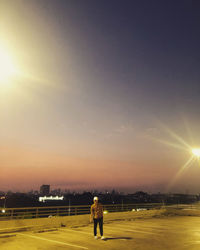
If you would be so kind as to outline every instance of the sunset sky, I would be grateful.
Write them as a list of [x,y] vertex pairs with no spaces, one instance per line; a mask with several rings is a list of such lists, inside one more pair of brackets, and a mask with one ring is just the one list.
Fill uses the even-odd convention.
[[0,0],[0,190],[26,191],[39,188],[43,184],[50,184],[52,188],[58,188],[74,190],[113,189],[131,192],[142,190],[150,192],[165,192],[200,193],[200,161],[196,158],[191,159],[193,147],[200,147],[200,2],[196,0],[119,0],[55,0]]

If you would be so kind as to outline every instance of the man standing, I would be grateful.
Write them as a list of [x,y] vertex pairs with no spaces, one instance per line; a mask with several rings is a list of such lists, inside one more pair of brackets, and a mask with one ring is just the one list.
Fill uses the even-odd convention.
[[98,239],[97,234],[97,225],[99,222],[99,226],[101,238],[103,240],[106,238],[103,235],[103,208],[102,204],[98,202],[98,197],[94,197],[93,202],[94,200],[94,204],[91,206],[91,210],[90,221],[91,223],[93,218],[94,226],[94,235],[95,239]]

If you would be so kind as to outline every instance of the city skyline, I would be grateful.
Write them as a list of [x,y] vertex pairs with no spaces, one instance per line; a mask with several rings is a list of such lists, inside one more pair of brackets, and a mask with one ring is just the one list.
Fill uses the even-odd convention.
[[192,159],[192,148],[200,146],[199,126],[200,122],[200,69],[200,34],[199,29],[200,21],[199,10],[200,4],[196,1],[128,1],[101,1],[79,0],[67,1],[57,0],[40,1],[24,0],[8,1],[0,0],[0,64],[2,69],[0,74],[0,190],[26,190],[35,189],[43,183],[49,183],[52,187],[75,190],[108,189],[159,192],[186,192],[197,193],[200,188],[199,180],[200,168],[198,157]]

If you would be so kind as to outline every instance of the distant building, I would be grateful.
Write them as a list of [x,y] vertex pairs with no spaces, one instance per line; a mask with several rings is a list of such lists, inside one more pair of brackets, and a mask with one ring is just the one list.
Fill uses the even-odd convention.
[[61,194],[61,189],[54,189],[56,190],[51,190],[51,194],[56,196],[60,196]]
[[40,194],[43,195],[49,195],[50,191],[50,185],[42,185],[40,188]]

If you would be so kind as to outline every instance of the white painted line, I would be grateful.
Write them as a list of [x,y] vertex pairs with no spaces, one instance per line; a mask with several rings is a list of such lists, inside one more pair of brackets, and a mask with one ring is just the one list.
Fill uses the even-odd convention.
[[169,227],[170,228],[160,227],[155,227],[149,226],[139,225],[135,224],[137,225],[133,224],[133,225],[128,224],[124,224],[122,225],[120,224],[115,225],[120,227],[123,226],[132,228],[140,230],[140,229],[142,230],[146,230],[150,229],[155,231],[155,230],[159,231],[163,231],[163,230],[165,231],[171,228]]
[[44,238],[40,237],[27,234],[19,233],[17,234],[19,235],[26,236],[32,238],[38,239],[51,242],[54,243],[65,245],[77,248],[85,249],[89,249],[88,248],[81,246],[68,243],[59,241],[51,240]]
[[[92,231],[91,233],[88,232],[75,230],[66,228],[67,229],[60,229],[60,231],[67,231],[67,230],[72,232],[86,234],[92,236],[93,236],[93,235]],[[106,234],[108,233],[104,234],[109,237],[115,238],[117,236],[114,236],[110,234]],[[118,239],[121,240],[127,240],[125,239]]]
[[[184,244],[184,246],[187,246],[189,250],[189,246],[194,245],[199,245],[200,243],[200,241],[196,240],[194,241],[192,241]],[[199,247],[198,248],[199,250]]]
[[[72,232],[86,234],[92,236],[93,236],[93,232],[91,230],[91,233],[88,232],[75,230],[66,228],[67,229],[62,229],[62,231],[67,230]],[[107,233],[106,235],[108,235]],[[109,236],[111,236],[110,234]],[[113,238],[113,235],[112,236]]]
[[[112,230],[117,230],[117,231],[121,230],[122,231],[127,230],[125,231],[135,232],[147,234],[157,234],[155,235],[159,234],[154,232],[150,232],[139,230],[138,230],[128,227],[124,226],[126,227],[120,225],[120,227],[119,228],[113,227],[112,226]],[[109,227],[108,225],[107,227]]]
[[128,225],[133,226],[139,226],[143,228],[143,227],[148,228],[156,229],[161,230],[166,230],[171,229],[171,226],[165,225],[149,225],[145,223],[145,225],[141,225],[136,223],[126,223],[122,224],[125,225],[130,226]]
[[200,241],[198,240],[196,240],[190,243],[191,244],[200,244]]
[[[90,230],[90,232],[83,230],[85,231],[80,231],[66,228],[64,229],[59,229],[62,230],[69,230],[73,232],[75,232],[91,235],[92,237],[93,233],[93,229],[91,228],[86,228]],[[118,229],[114,228],[110,229],[112,228],[106,228],[104,225],[104,231],[105,235],[112,237],[117,237],[112,235],[114,234],[110,235],[112,234],[106,232],[110,231],[108,232],[113,232],[113,230],[116,231],[117,230],[119,234],[120,234]]]
[[78,233],[89,234],[87,235],[92,235],[92,231],[91,233],[82,231],[76,230],[65,228],[66,229],[61,229],[58,231],[69,231]]

